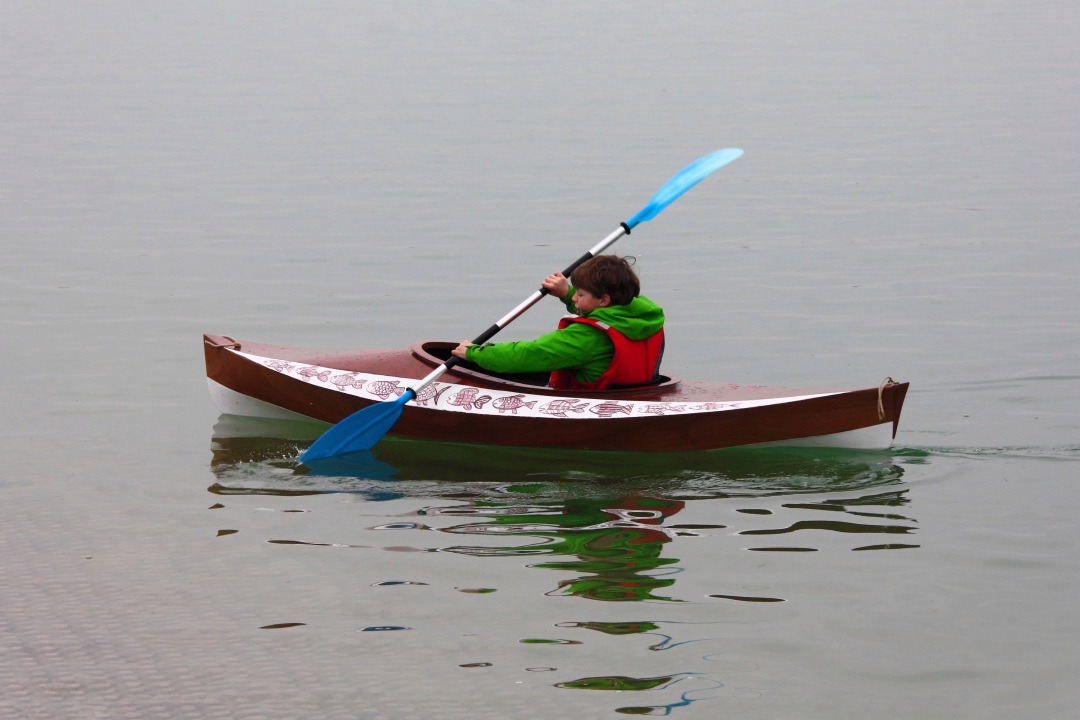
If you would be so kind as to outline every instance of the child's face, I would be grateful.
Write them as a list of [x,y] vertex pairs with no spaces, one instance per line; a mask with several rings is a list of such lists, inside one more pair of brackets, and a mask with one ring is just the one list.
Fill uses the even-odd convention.
[[599,307],[605,307],[610,305],[610,297],[605,294],[598,298],[588,291],[580,288],[575,288],[575,292],[572,298],[574,304],[582,315],[586,315]]

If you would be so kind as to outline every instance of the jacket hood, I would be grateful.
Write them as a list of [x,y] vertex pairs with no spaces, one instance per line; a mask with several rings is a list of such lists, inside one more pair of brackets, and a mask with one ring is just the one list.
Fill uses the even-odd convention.
[[661,307],[646,297],[638,295],[627,305],[615,305],[596,309],[587,315],[590,319],[605,323],[622,333],[632,340],[639,340],[652,336],[664,327],[664,314]]

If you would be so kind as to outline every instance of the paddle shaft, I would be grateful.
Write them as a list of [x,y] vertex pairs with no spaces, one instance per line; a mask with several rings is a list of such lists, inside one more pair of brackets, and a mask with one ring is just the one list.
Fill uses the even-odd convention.
[[[419,391],[423,390],[449,369],[462,362],[456,355],[451,358],[422,379],[415,389],[409,387],[398,399],[373,404],[356,411],[336,424],[316,440],[301,456],[301,461],[315,460],[369,449],[387,433],[403,412],[404,405],[417,397]],[[688,190],[716,170],[741,156],[744,151],[734,148],[728,148],[711,153],[690,164],[666,182],[642,209],[565,270],[564,275],[569,276],[584,262],[600,253],[639,224],[654,217]],[[476,338],[473,343],[481,345],[550,292],[542,287]]]
[[[545,288],[541,287],[522,302],[474,339],[471,343],[479,345],[486,342],[529,309],[550,292]],[[630,228],[626,223],[622,223],[619,228],[604,239],[575,261],[562,272],[564,276],[569,277],[577,267],[588,260],[600,254],[623,236],[630,233]],[[453,355],[451,358],[428,374],[415,388],[409,388],[414,397],[448,370],[461,363],[462,359]]]

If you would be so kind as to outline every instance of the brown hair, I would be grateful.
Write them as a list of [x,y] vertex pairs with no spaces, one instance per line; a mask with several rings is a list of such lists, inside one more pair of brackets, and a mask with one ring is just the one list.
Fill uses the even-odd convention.
[[626,258],[613,255],[599,255],[586,261],[572,272],[571,281],[573,286],[584,290],[598,298],[606,294],[610,297],[612,305],[627,305],[640,294],[640,281],[631,266],[633,258]]

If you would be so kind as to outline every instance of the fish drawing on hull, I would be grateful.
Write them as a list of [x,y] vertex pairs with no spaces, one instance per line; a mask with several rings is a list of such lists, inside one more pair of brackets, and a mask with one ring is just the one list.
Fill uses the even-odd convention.
[[679,404],[661,403],[663,404],[652,404],[648,405],[638,410],[643,414],[665,415],[669,412],[674,412],[676,413],[683,412],[687,409],[685,405]]
[[525,402],[523,394],[516,394],[516,395],[500,397],[492,402],[492,407],[496,408],[501,415],[506,412],[510,412],[517,415],[517,410],[522,407],[532,408],[536,404],[536,400]]
[[265,360],[264,364],[268,367],[276,371],[284,373],[292,370],[293,366],[292,364],[278,360]]
[[415,402],[419,405],[427,406],[429,401],[433,404],[437,405],[439,398],[450,387],[448,385],[436,390],[434,384],[428,386],[423,389],[416,395]]
[[717,410],[732,409],[740,407],[740,402],[717,402],[711,401],[692,406],[691,409],[699,411],[712,411]]
[[296,371],[298,375],[302,376],[306,381],[310,381],[313,379],[317,379],[324,382],[330,377],[331,371],[329,370],[321,370],[315,366],[305,366]]
[[485,404],[492,399],[490,395],[484,395],[477,398],[478,388],[468,387],[449,397],[449,404],[461,407],[466,410],[479,409]]
[[630,415],[634,405],[627,405],[612,401],[607,401],[591,408],[589,411],[603,418],[611,417],[617,414],[623,414]]
[[557,417],[570,417],[566,414],[570,412],[577,413],[582,413],[589,407],[587,402],[576,403],[576,401],[565,399],[559,399],[548,402],[538,408],[539,412]]
[[399,381],[378,381],[370,383],[366,387],[366,391],[385,400],[392,394],[400,397],[405,392],[405,388],[400,386]]
[[338,387],[338,389],[343,391],[347,387],[352,387],[358,389],[362,387],[367,380],[362,378],[357,378],[357,373],[348,373],[334,376],[330,380],[331,383]]

